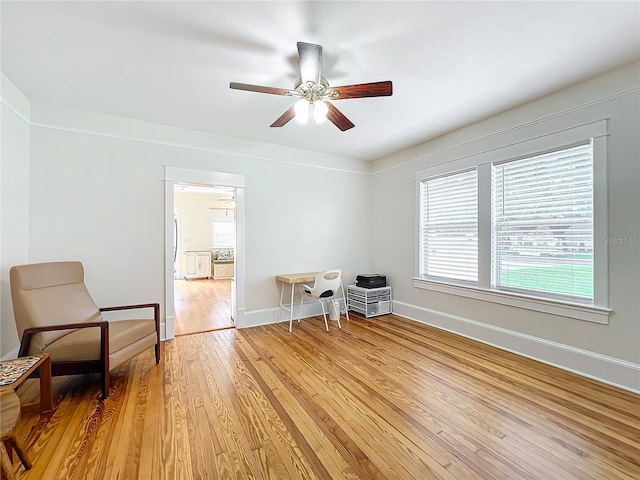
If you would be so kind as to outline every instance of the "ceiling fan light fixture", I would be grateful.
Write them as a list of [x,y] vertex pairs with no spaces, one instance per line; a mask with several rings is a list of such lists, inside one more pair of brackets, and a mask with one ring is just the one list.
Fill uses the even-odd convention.
[[315,124],[321,124],[327,120],[328,106],[324,101],[320,100],[313,103],[313,115]]
[[295,113],[295,117],[298,122],[302,124],[307,124],[309,118],[310,106],[309,102],[305,99],[301,99],[295,104],[294,109]]
[[294,105],[295,117],[298,122],[305,125],[312,119],[314,124],[320,124],[326,121],[329,108],[325,102],[321,100],[311,102],[306,99],[302,98]]

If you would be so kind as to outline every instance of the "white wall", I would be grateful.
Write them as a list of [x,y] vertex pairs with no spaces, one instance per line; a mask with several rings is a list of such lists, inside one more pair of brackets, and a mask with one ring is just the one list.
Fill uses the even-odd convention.
[[34,104],[32,108],[30,190],[29,261],[34,262],[77,258],[85,263],[87,286],[98,304],[103,305],[156,301],[161,303],[164,319],[164,165],[245,175],[246,277],[246,317],[248,325],[274,321],[279,298],[275,274],[316,270],[338,266],[350,272],[369,271],[369,246],[363,233],[369,230],[368,210],[361,200],[369,195],[368,163],[293,149],[260,144],[93,113],[62,110]]
[[9,281],[9,268],[14,265],[27,263],[29,240],[28,232],[29,220],[29,126],[30,104],[22,92],[2,73],[0,87],[2,103],[1,109],[0,192],[0,341],[0,357],[4,357],[17,348],[19,342],[15,326],[11,301]]
[[[385,272],[394,288],[395,311],[427,323],[464,334],[536,358],[640,391],[640,244],[640,152],[638,134],[640,130],[639,84],[639,66],[634,64],[486,120],[376,162],[372,182],[372,211],[376,212],[373,223],[372,264],[374,270]],[[415,266],[415,206],[414,171],[428,166],[453,160],[601,119],[609,119],[608,163],[609,219],[609,238],[628,238],[628,243],[609,243],[609,295],[612,312],[608,326],[414,288],[413,281]]]

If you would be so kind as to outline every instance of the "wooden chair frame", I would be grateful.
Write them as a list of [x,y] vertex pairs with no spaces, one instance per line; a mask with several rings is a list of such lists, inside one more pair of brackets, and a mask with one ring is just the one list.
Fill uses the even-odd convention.
[[[25,329],[22,336],[18,357],[28,356],[32,337],[34,334],[48,331],[73,330],[84,328],[100,328],[100,360],[89,360],[56,362],[52,360],[51,367],[52,376],[72,375],[77,374],[100,373],[101,379],[102,398],[107,399],[109,391],[110,376],[109,361],[109,321],[104,321],[63,324],[50,326],[30,328]],[[161,357],[160,330],[160,310],[159,303],[128,305],[98,308],[102,312],[149,308],[153,308],[157,340],[155,347],[155,355],[156,363],[160,363]],[[36,371],[31,376],[36,377],[40,374]]]

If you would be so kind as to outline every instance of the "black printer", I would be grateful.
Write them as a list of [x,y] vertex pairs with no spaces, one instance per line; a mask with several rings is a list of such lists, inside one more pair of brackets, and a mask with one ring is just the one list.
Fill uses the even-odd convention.
[[362,274],[356,276],[356,286],[364,288],[375,288],[386,287],[386,276],[378,274]]

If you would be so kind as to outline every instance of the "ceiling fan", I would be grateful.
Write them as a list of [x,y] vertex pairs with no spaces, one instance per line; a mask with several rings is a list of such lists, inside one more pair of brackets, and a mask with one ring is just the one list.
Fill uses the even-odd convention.
[[327,119],[343,131],[353,128],[354,124],[328,100],[335,100],[392,95],[392,81],[385,81],[336,87],[330,87],[328,81],[321,76],[322,58],[322,46],[298,41],[297,45],[300,69],[300,78],[296,81],[293,89],[287,89],[230,82],[230,88],[249,91],[294,97],[299,98],[298,102],[290,108],[271,125],[271,127],[282,127],[295,117],[304,124],[312,117],[315,123],[320,123]]

